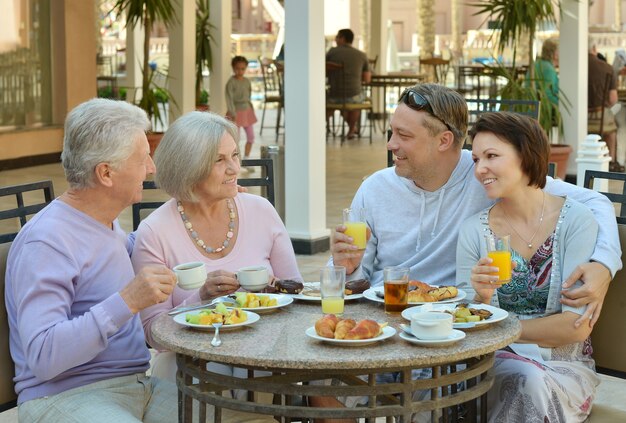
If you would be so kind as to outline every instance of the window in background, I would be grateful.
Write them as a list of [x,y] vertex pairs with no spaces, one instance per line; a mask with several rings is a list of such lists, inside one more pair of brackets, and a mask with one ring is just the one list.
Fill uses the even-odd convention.
[[38,127],[50,124],[52,120],[51,111],[50,11],[49,0],[7,0],[0,19],[0,131]]

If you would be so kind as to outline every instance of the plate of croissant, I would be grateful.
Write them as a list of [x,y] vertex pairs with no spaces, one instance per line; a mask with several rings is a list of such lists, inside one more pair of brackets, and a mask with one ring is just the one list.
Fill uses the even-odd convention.
[[[444,286],[430,285],[420,281],[409,281],[408,303],[413,305],[429,303],[447,303],[460,301],[466,297],[466,291],[459,291],[457,287],[453,286]],[[364,297],[372,301],[384,303],[384,286],[379,286],[366,290],[363,294]]]
[[310,327],[304,332],[307,336],[313,339],[343,346],[362,346],[372,344],[390,338],[396,334],[396,330],[385,323],[379,323],[373,320],[367,319],[356,321],[354,319],[346,318],[342,319],[333,314],[328,314],[317,320],[314,327]]

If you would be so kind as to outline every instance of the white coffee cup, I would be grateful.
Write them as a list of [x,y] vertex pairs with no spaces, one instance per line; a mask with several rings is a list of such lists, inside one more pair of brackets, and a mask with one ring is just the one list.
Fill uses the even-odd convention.
[[173,269],[177,277],[178,284],[182,289],[189,290],[200,288],[205,282],[207,278],[207,272],[205,264],[201,262],[190,262],[177,265]]
[[261,291],[268,285],[269,275],[267,268],[263,266],[249,266],[241,268],[236,272],[237,278],[241,287],[248,291],[255,292]]
[[411,330],[414,336],[420,339],[427,340],[435,340],[446,339],[451,335],[453,327],[453,316],[447,313],[441,312],[422,312],[411,315]]

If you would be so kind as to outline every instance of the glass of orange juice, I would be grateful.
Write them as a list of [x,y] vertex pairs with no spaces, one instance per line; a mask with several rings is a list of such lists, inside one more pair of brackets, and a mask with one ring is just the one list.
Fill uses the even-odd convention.
[[498,236],[494,234],[486,235],[485,236],[488,257],[493,260],[491,266],[498,267],[498,272],[492,274],[499,276],[498,283],[503,284],[510,282],[512,273],[510,243],[510,235]]
[[353,238],[353,244],[357,246],[360,251],[366,248],[367,240],[367,228],[365,216],[365,208],[347,208],[343,210],[343,223],[346,228],[345,234]]
[[344,299],[345,291],[346,269],[342,266],[329,266],[321,269],[320,274],[320,287],[322,307],[322,312],[325,314],[334,314],[338,316],[342,315],[344,311]]

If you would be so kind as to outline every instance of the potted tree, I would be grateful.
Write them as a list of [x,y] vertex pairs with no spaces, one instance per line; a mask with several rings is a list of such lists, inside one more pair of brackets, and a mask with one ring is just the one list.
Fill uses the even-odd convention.
[[[492,67],[495,75],[501,76],[507,79],[507,83],[500,93],[501,98],[539,101],[539,122],[549,136],[554,126],[558,127],[558,133],[562,133],[562,121],[560,109],[554,106],[546,95],[541,95],[545,91],[545,82],[540,75],[536,75],[532,48],[535,40],[537,25],[541,23],[556,23],[556,10],[552,0],[479,0],[471,5],[479,9],[474,15],[487,14],[486,20],[497,22],[499,30],[493,32],[500,34],[496,44],[500,55],[508,45],[512,45],[512,69],[498,64]],[[572,151],[571,145],[554,143],[551,146],[551,154],[550,161],[557,163],[557,175],[564,179],[567,166],[567,162]],[[515,72],[518,47],[519,43],[527,43],[529,47],[527,60],[530,84],[520,80]],[[567,111],[568,101],[560,91],[559,101]]]
[[214,27],[210,22],[210,5],[209,0],[196,0],[196,84],[195,88],[196,92],[196,109],[205,111],[208,110],[208,100],[209,98],[208,91],[203,88],[203,73],[205,67],[212,72],[212,48],[211,43],[214,42],[211,32]]
[[[163,88],[158,88],[154,82],[154,78],[158,71],[150,66],[149,58],[151,30],[154,22],[159,21],[169,28],[172,24],[176,23],[177,19],[173,5],[175,0],[117,0],[112,9],[118,14],[124,13],[126,17],[126,26],[131,29],[140,24],[144,29],[145,35],[143,47],[143,63],[141,67],[142,73],[141,97],[138,106],[145,110],[152,122],[163,123],[159,103],[165,99],[175,105],[172,96]],[[163,134],[148,134],[149,142],[151,142],[151,153],[153,153]]]

